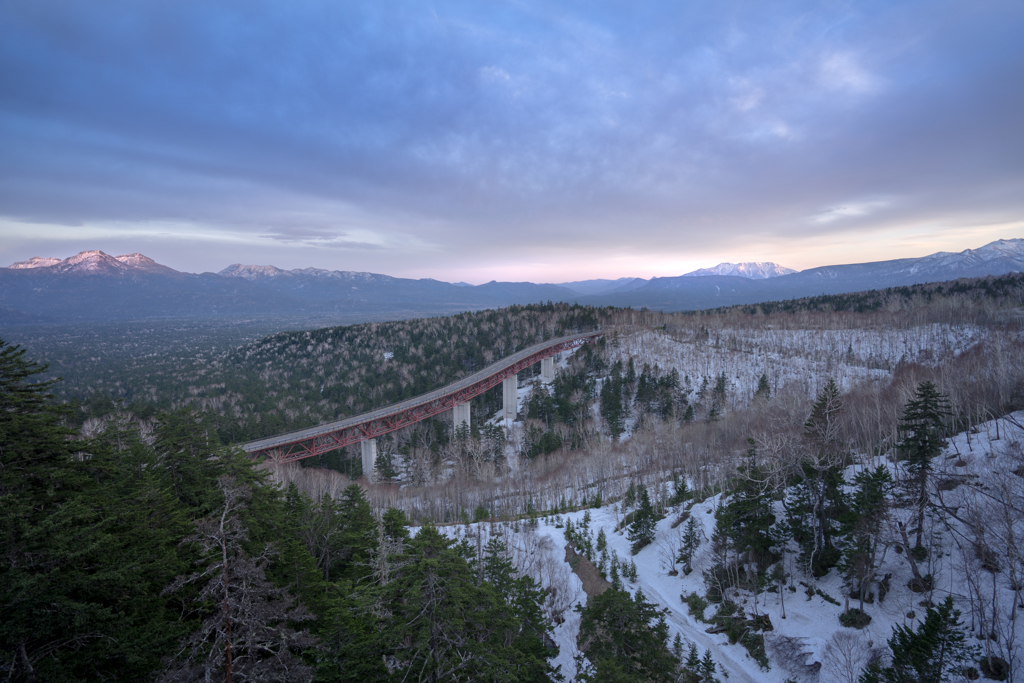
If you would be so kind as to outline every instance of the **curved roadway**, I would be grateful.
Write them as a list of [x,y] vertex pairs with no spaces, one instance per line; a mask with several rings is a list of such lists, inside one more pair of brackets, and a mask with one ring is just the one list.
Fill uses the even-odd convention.
[[242,444],[241,449],[247,452],[255,452],[271,450],[351,428],[366,423],[402,413],[471,387],[501,372],[522,360],[552,347],[575,341],[582,341],[602,336],[604,332],[596,331],[552,339],[529,347],[498,361],[475,373],[443,387],[410,399],[372,411],[348,418]]

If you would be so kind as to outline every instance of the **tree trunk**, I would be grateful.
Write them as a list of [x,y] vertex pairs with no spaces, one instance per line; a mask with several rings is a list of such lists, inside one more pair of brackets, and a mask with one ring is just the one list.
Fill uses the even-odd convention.
[[916,562],[910,552],[909,542],[905,526],[902,522],[897,522],[898,526],[905,548],[907,559],[910,565],[915,582],[919,585],[923,587],[924,583],[923,578],[920,573]]
[[927,471],[922,468],[920,478],[918,504],[918,513],[917,524],[916,543],[915,547],[922,547],[923,531],[925,512],[927,501]]
[[[227,543],[222,541],[221,545],[222,549],[223,571],[224,601],[225,627],[225,683],[232,683],[232,647],[231,640],[232,634],[230,609],[229,600],[229,571],[227,553]],[[224,521],[222,517],[221,526],[223,532],[224,525]]]
[[19,665],[25,676],[25,680],[30,683],[34,683],[36,679],[36,674],[29,658],[24,641],[19,641],[17,648],[17,656]]

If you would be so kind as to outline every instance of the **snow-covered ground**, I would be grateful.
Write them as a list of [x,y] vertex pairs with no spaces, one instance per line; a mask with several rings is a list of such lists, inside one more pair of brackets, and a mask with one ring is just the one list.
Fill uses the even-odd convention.
[[[930,515],[932,553],[922,568],[935,576],[932,594],[913,593],[906,587],[911,575],[906,555],[888,550],[877,575],[892,574],[891,589],[883,601],[864,605],[872,621],[862,632],[840,626],[838,619],[844,606],[832,604],[816,594],[809,598],[801,580],[843,604],[843,582],[836,569],[817,581],[801,575],[799,568],[787,567],[795,592],[751,594],[740,591],[735,600],[746,613],[767,614],[775,630],[764,634],[772,669],[764,672],[740,644],[730,645],[725,634],[707,634],[707,625],[696,621],[680,598],[684,593],[706,594],[702,573],[713,564],[710,540],[720,495],[692,505],[689,509],[704,533],[689,576],[669,574],[684,525],[671,526],[683,508],[672,509],[658,524],[656,540],[633,557],[637,567],[637,581],[623,581],[631,592],[641,589],[648,600],[666,608],[671,639],[676,634],[702,651],[709,648],[732,682],[832,681],[837,679],[829,670],[828,643],[840,632],[858,634],[860,648],[884,648],[896,624],[915,628],[928,609],[920,603],[929,598],[935,605],[951,593],[967,627],[972,627],[972,602],[986,601],[990,619],[994,604],[1003,635],[994,645],[996,654],[1014,662],[1015,668],[1024,665],[1024,646],[1014,640],[1007,623],[1019,610],[1020,588],[1015,595],[1011,584],[1020,581],[1022,541],[1024,537],[1024,468],[1024,431],[1014,424],[1024,423],[1024,410],[1005,419],[980,425],[974,434],[960,434],[951,439],[945,453],[936,459],[936,480],[964,482],[942,493],[942,504],[966,515],[971,508],[992,516],[992,522],[984,526],[1002,567],[995,575],[981,571],[966,526],[950,515]],[[554,631],[561,650],[557,661],[568,680],[573,680],[579,618],[571,606],[586,603],[581,583],[564,562],[564,520],[570,520],[578,527],[587,511],[578,511],[538,520],[535,526],[525,521],[500,524],[481,523],[445,527],[445,533],[455,537],[499,534],[510,548],[515,564],[547,585],[556,585],[560,602],[552,613],[565,619]],[[616,503],[589,510],[591,535],[604,528],[610,550],[623,559],[630,559],[630,543],[623,533],[614,531],[621,515]],[[910,511],[895,509],[893,517],[910,515]],[[798,656],[783,656],[786,646]],[[819,674],[816,663],[827,664]],[[975,635],[981,629],[974,619]],[[706,610],[710,618],[716,607]]]
[[[926,599],[937,605],[950,593],[973,635],[971,642],[993,646],[993,653],[1024,667],[1024,649],[1008,625],[1024,607],[1021,589],[1024,579],[1024,454],[1024,432],[1012,423],[1024,423],[1024,412],[978,426],[972,434],[958,434],[935,462],[934,483],[942,483],[939,502],[948,512],[929,515],[925,545],[932,548],[920,571],[935,576],[931,594],[912,593],[906,585],[912,574],[905,553],[897,552],[896,520],[910,521],[911,509],[895,507],[878,576],[891,575],[887,597],[864,606],[872,621],[864,630],[845,629],[837,621],[845,603],[843,580],[836,569],[817,581],[804,575],[790,556],[785,569],[794,590],[757,595],[741,592],[733,597],[746,614],[767,614],[774,629],[764,634],[771,670],[763,671],[741,645],[729,645],[726,634],[707,634],[708,625],[693,618],[680,596],[707,593],[702,574],[713,565],[711,542],[720,495],[692,505],[690,512],[702,527],[703,539],[689,576],[671,574],[684,525],[671,528],[683,509],[671,510],[657,526],[656,541],[636,554],[637,581],[624,583],[630,591],[642,590],[649,600],[667,609],[670,638],[677,634],[703,652],[707,648],[733,681],[838,681],[830,666],[844,633],[847,651],[884,650],[896,624],[915,628],[927,612]],[[711,384],[722,371],[731,382],[727,396],[734,410],[749,403],[762,373],[768,374],[773,393],[794,388],[812,399],[831,377],[844,391],[863,381],[886,381],[901,361],[933,364],[965,352],[995,332],[969,326],[923,325],[909,328],[798,329],[720,329],[690,338],[648,330],[632,331],[608,340],[610,361],[632,359],[638,373],[646,363],[690,377],[694,389],[706,376]],[[581,523],[584,510],[530,522],[462,524],[444,528],[452,537],[501,534],[517,566],[555,590],[546,608],[555,621],[560,663],[568,681],[574,679],[579,616],[572,608],[587,601],[581,583],[564,559],[564,520]],[[592,537],[603,527],[611,550],[624,560],[630,559],[629,540],[614,530],[623,513],[615,503],[589,511]],[[494,414],[487,421],[507,428],[509,477],[527,476],[516,447],[526,426]],[[993,551],[998,572],[986,572],[976,548],[979,543]],[[521,412],[534,384],[524,380],[518,390],[518,408]],[[983,629],[991,631],[994,623],[1002,630],[998,642],[977,638]],[[969,526],[985,530],[982,539]],[[564,368],[568,353],[556,362]],[[630,439],[631,421],[622,439]],[[977,515],[992,522],[978,524]],[[890,464],[898,480],[902,475]]]
[[675,367],[681,378],[688,376],[696,390],[704,377],[713,385],[717,376],[724,371],[731,385],[728,394],[732,408],[744,406],[752,399],[762,374],[767,374],[773,393],[794,384],[806,391],[808,396],[815,396],[829,379],[834,379],[844,392],[863,380],[887,378],[900,361],[933,364],[944,358],[962,353],[980,341],[986,332],[981,327],[930,324],[904,328],[798,329],[744,328],[710,330],[706,338],[678,340],[663,332],[644,330],[618,336],[609,347],[611,361],[621,360],[625,365],[632,359],[639,374],[644,364],[657,365],[665,372]]
[[[816,397],[827,382],[833,378],[844,393],[863,381],[887,381],[900,362],[935,364],[948,357],[959,355],[984,339],[992,331],[970,325],[927,324],[900,328],[887,326],[828,329],[748,328],[744,327],[712,329],[705,334],[671,334],[658,330],[611,331],[606,339],[610,362],[621,361],[625,367],[632,358],[638,374],[646,364],[666,372],[676,368],[682,381],[687,377],[694,393],[705,379],[713,387],[719,374],[725,373],[728,383],[726,398],[729,410],[743,409],[751,402],[762,374],[768,376],[773,395],[790,388],[810,398]],[[491,415],[475,418],[505,428],[507,437],[506,452],[507,476],[517,476],[525,465],[519,453],[525,426],[521,421],[503,419],[501,409]],[[411,466],[402,455],[395,454],[393,461],[398,474],[396,479],[405,485],[417,480],[409,471]],[[517,412],[522,412],[538,378],[522,379],[517,394]],[[626,418],[622,440],[629,439],[636,424],[634,415]],[[555,356],[556,369],[565,368],[573,350]],[[597,401],[590,407],[596,425],[601,423]],[[601,389],[602,378],[598,378],[597,391]],[[688,400],[696,401],[695,392]]]

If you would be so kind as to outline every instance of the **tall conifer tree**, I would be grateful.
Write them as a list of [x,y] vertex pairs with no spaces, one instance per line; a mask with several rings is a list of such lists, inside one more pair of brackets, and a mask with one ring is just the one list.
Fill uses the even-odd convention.
[[628,531],[628,537],[632,545],[632,551],[634,555],[654,540],[657,517],[646,486],[640,484],[637,507]]
[[10,681],[142,679],[154,668],[176,634],[158,597],[159,585],[169,581],[177,566],[172,535],[182,520],[173,513],[170,500],[154,482],[151,461],[145,466],[146,451],[128,429],[107,441],[72,440],[76,435],[64,426],[65,411],[51,402],[52,381],[35,381],[46,368],[25,358],[25,351],[0,341],[0,563],[0,649]]
[[919,385],[913,399],[907,403],[898,427],[901,440],[897,447],[899,454],[906,459],[906,469],[915,482],[917,514],[916,539],[915,548],[922,548],[924,518],[928,500],[928,481],[932,459],[940,453],[945,444],[946,423],[950,414],[948,399],[940,393],[932,382],[926,381]]
[[861,683],[943,683],[963,680],[964,669],[978,656],[981,648],[969,642],[959,620],[960,612],[954,609],[952,596],[948,596],[938,607],[929,607],[925,618],[916,631],[904,626],[895,626],[889,644],[892,651],[892,666],[884,667],[877,663],[870,665],[861,677]]

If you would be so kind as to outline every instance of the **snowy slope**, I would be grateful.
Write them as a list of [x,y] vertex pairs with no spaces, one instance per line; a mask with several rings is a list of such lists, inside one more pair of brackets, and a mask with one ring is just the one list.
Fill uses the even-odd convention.
[[674,338],[664,333],[644,330],[621,336],[611,350],[611,361],[620,360],[625,364],[632,358],[638,373],[644,364],[657,365],[663,370],[677,369],[681,378],[689,376],[695,386],[705,377],[712,381],[724,371],[730,383],[729,397],[733,408],[745,406],[753,396],[762,373],[767,373],[774,394],[786,386],[795,385],[812,398],[831,377],[844,392],[861,381],[887,378],[900,361],[934,364],[945,357],[959,355],[976,344],[984,333],[978,327],[931,324],[899,329],[892,327],[833,329],[722,328],[708,331],[707,337]]
[[[974,555],[970,547],[959,548],[952,537],[965,531],[955,519],[930,522],[934,559],[928,569],[935,577],[935,589],[930,596],[911,592],[906,586],[911,574],[903,553],[887,552],[878,574],[892,573],[891,591],[884,600],[864,606],[872,621],[862,632],[842,627],[837,620],[843,609],[816,594],[809,598],[801,582],[811,584],[842,604],[842,581],[836,570],[814,583],[794,567],[786,567],[796,591],[783,591],[786,619],[782,618],[783,605],[779,593],[764,593],[756,597],[741,591],[736,599],[746,613],[768,614],[774,629],[765,635],[771,670],[762,671],[741,645],[730,645],[725,634],[707,634],[708,626],[695,620],[681,600],[681,594],[706,593],[701,573],[714,563],[709,540],[714,530],[714,510],[722,501],[716,496],[688,507],[703,529],[704,538],[689,576],[670,576],[682,526],[672,530],[672,523],[682,509],[673,510],[658,524],[656,540],[633,557],[638,569],[638,581],[624,583],[629,591],[642,590],[648,600],[666,608],[671,639],[678,632],[685,643],[695,643],[701,652],[710,647],[716,661],[728,672],[729,681],[779,683],[789,680],[836,681],[828,668],[835,658],[827,650],[836,633],[855,634],[860,648],[884,648],[896,624],[916,628],[927,609],[920,602],[929,597],[936,604],[951,593],[969,628],[971,601],[964,578],[979,569],[969,566]],[[1004,419],[980,425],[974,434],[962,433],[951,439],[945,453],[936,460],[936,477],[954,476],[977,485],[962,484],[945,493],[943,501],[950,506],[964,506],[968,499],[982,499],[987,491],[1011,486],[1010,499],[1019,500],[1024,487],[1020,474],[1008,474],[1024,464],[1024,430],[1012,423],[1024,424],[1024,410]],[[444,530],[454,538],[499,535],[512,549],[514,563],[532,575],[574,596],[574,603],[586,604],[579,578],[553,568],[552,561],[567,543],[561,525],[567,518],[579,526],[586,512],[580,511],[539,520],[535,527],[524,521],[500,524],[485,523],[451,526]],[[567,681],[573,680],[579,617],[563,604],[560,616],[566,620],[554,630],[561,650],[558,660]],[[623,534],[613,532],[622,514],[616,503],[589,511],[593,536],[603,526],[611,549],[622,559],[630,559],[629,542]],[[1006,577],[1011,568],[1006,563],[1007,571],[997,576],[995,595],[984,581],[980,588],[982,597],[997,604],[1001,623],[1013,613],[1015,596]],[[1013,659],[1017,667],[1024,663],[1024,643],[1003,641],[1001,656]],[[1003,526],[1024,535],[1024,518],[1018,507]],[[989,525],[994,544],[1000,543],[999,524]],[[787,656],[785,647],[795,645],[797,656]],[[894,518],[907,515],[907,510],[893,510]],[[706,610],[710,618],[716,607]],[[823,661],[826,669],[816,673]]]

